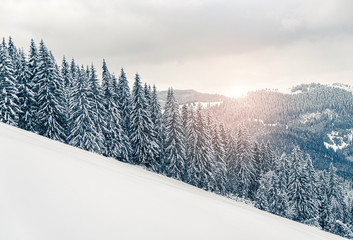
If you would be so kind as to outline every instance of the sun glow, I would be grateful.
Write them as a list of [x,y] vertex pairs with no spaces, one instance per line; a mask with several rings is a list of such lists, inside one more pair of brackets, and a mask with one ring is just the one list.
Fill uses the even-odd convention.
[[248,92],[248,90],[244,88],[237,86],[236,86],[229,88],[228,92],[227,93],[227,94],[229,97],[238,98],[246,96]]

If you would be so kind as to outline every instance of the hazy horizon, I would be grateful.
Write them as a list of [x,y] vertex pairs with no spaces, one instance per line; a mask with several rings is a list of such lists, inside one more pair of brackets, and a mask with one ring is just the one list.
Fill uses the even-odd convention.
[[304,1],[255,0],[245,1],[133,1],[55,0],[48,1],[38,0],[3,0],[0,12],[0,22],[1,36],[12,36],[16,45],[28,51],[31,37],[38,43],[42,38],[52,51],[59,64],[64,55],[69,59],[74,57],[77,63],[85,65],[93,63],[100,71],[103,57],[107,61],[110,71],[118,75],[123,66],[131,83],[136,72],[140,73],[143,81],[156,85],[160,91],[171,87],[175,89],[192,89],[202,92],[223,94],[229,96],[238,96],[250,90],[263,89],[283,89],[303,83],[319,82],[324,84],[338,82],[349,84],[353,78],[353,17],[351,13],[353,2],[348,0]]

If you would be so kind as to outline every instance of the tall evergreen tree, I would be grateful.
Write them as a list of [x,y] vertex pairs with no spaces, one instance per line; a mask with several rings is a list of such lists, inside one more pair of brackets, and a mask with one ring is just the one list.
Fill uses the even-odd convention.
[[119,106],[121,121],[120,123],[126,135],[130,137],[130,116],[132,108],[131,105],[131,95],[130,90],[126,76],[126,75],[123,69],[121,69],[121,73],[119,79],[117,87],[118,88],[118,92],[119,102],[118,101]]
[[236,141],[235,137],[230,136],[228,139],[226,147],[225,158],[227,173],[227,182],[226,187],[228,192],[234,194],[236,193],[236,184],[235,184],[237,180],[236,161],[237,154],[236,147]]
[[319,175],[319,179],[318,198],[318,223],[320,227],[324,230],[329,231],[330,229],[330,224],[332,221],[330,218],[329,206],[328,197],[328,182],[327,173],[323,171],[321,171]]
[[[15,79],[16,88],[19,89],[19,80],[20,76],[22,73],[20,67],[21,69],[21,61],[20,52],[16,47],[11,36],[9,38],[7,52],[8,50],[8,53],[13,65],[14,74],[13,75]],[[20,105],[19,101],[15,103],[18,105]]]
[[337,175],[336,174],[336,170],[332,163],[331,163],[329,168],[328,181],[328,194],[327,194],[329,205],[329,213],[330,217],[336,220],[344,221],[346,213],[345,212],[346,208],[345,203],[343,200],[342,189],[341,184]]
[[211,147],[211,143],[209,134],[207,131],[204,114],[203,114],[201,105],[199,103],[197,110],[195,114],[195,118],[191,118],[189,124],[189,148],[190,166],[188,172],[189,183],[203,189],[208,190],[215,190],[216,186],[215,175],[214,177],[215,169],[215,164],[213,160],[213,153]]
[[[120,103],[119,105],[119,94],[118,85],[118,81],[115,75],[113,74],[111,74],[111,80],[113,95],[113,99],[118,107],[119,107]],[[119,112],[120,114],[120,111]]]
[[94,120],[95,122],[95,113],[92,107],[92,102],[88,95],[91,95],[90,90],[88,83],[88,77],[86,73],[84,68],[82,67],[79,73],[77,82],[74,86],[72,90],[72,101],[70,101],[70,108],[71,112],[68,124],[70,129],[71,129],[70,134],[68,137],[68,143],[73,146],[89,151],[98,152],[100,151],[100,147],[99,142],[96,138],[100,138],[99,133],[95,127]]
[[166,133],[165,134],[166,137],[164,145],[165,152],[163,164],[164,166],[164,171],[166,175],[174,178],[180,180],[186,180],[186,173],[185,164],[186,160],[185,149],[185,142],[186,142],[182,125],[182,120],[180,115],[179,106],[174,96],[172,88],[169,92],[165,109],[163,116],[163,119]]
[[[31,81],[33,81],[34,77],[35,77],[37,68],[38,60],[38,52],[37,48],[33,39],[31,39],[30,49],[29,54],[29,58],[28,65],[29,71],[31,75],[30,78]],[[34,84],[35,86],[35,83]]]
[[280,179],[275,171],[269,171],[266,175],[270,175],[270,182],[268,190],[267,188],[268,194],[268,200],[267,198],[268,206],[268,210],[272,213],[285,217],[289,217],[293,214],[293,210],[289,204],[289,199],[285,189],[284,189]]
[[152,99],[152,93],[150,88],[147,84],[146,82],[144,85],[144,94],[147,106],[149,111],[151,111]]
[[249,198],[253,198],[253,194],[255,194],[254,184],[255,182],[255,175],[254,156],[252,152],[252,148],[247,130],[244,126],[240,126],[238,130],[237,139],[237,143],[236,150],[237,148],[235,167],[235,171],[237,182],[236,180],[236,185],[237,193],[240,197]]
[[257,142],[254,142],[252,150],[253,154],[254,172],[254,177],[253,186],[251,186],[252,192],[253,190],[252,195],[253,195],[256,193],[259,186],[259,182],[261,177],[261,154],[259,146]]
[[10,35],[8,43],[8,52],[9,56],[11,59],[14,65],[16,65],[18,63],[19,59],[19,53],[17,49],[14,44],[12,37]]
[[189,105],[185,104],[183,106],[182,104],[181,113],[183,128],[186,129],[187,123],[189,112],[188,106]]
[[259,181],[259,186],[258,190],[256,194],[256,198],[255,207],[256,207],[261,210],[265,211],[269,211],[268,202],[268,190],[270,187],[269,174],[266,174],[262,175]]
[[226,186],[227,180],[226,173],[225,152],[225,148],[221,139],[219,133],[217,125],[213,124],[212,140],[212,144],[214,155],[214,159],[216,167],[216,191],[221,194],[224,195],[226,192]]
[[259,189],[258,188],[256,199],[257,201],[256,206],[259,208],[281,216],[288,217],[292,216],[292,210],[289,205],[288,197],[286,191],[282,187],[281,181],[276,172],[274,171],[269,171],[261,177]]
[[[74,100],[72,95],[73,87],[73,81],[69,64],[66,60],[65,56],[62,61],[61,70],[61,74],[63,81],[63,108],[66,121],[70,121],[71,117],[71,112],[70,105],[72,104],[71,101]],[[66,127],[66,136],[69,136],[71,129],[69,125],[72,125],[69,123]],[[75,84],[79,84],[78,80]],[[80,78],[83,78],[82,74]],[[81,82],[83,80],[81,79],[80,79]]]
[[[38,92],[38,83],[34,81],[37,79],[35,77],[37,73],[37,67],[39,59],[38,52],[38,50],[33,39],[31,39],[30,48],[29,54],[28,67],[30,74],[30,80],[33,84],[33,89],[35,96]],[[37,108],[37,105],[34,107]]]
[[[155,140],[158,146],[158,154],[156,158],[157,162],[161,166],[164,156],[164,151],[165,149],[163,148],[165,140],[165,127],[163,123],[162,115],[161,111],[161,107],[158,101],[157,90],[155,85],[154,84],[151,99],[151,118],[155,135],[156,135]],[[184,131],[183,133],[184,137],[185,137]]]
[[113,86],[113,81],[106,64],[105,60],[103,60],[103,64],[102,83],[103,101],[104,105],[105,113],[104,117],[106,125],[102,128],[103,135],[105,138],[104,142],[105,144],[105,151],[104,155],[109,157],[113,157],[117,159],[125,162],[129,161],[130,146],[128,138],[124,132],[120,124],[120,117],[117,103],[115,100],[115,92]]
[[19,73],[17,81],[18,85],[18,99],[20,111],[19,112],[19,119],[18,126],[23,129],[34,132],[36,127],[35,110],[36,103],[35,99],[35,95],[33,90],[34,88],[34,84],[31,78],[31,73],[23,50],[20,54],[19,67]]
[[138,74],[136,74],[132,95],[131,127],[131,143],[133,151],[132,154],[132,162],[136,164],[140,164],[145,166],[150,169],[157,171],[161,168],[155,158],[158,156],[158,146],[155,140],[155,137],[153,129],[153,125],[148,105],[144,95],[144,90],[141,84],[140,78]]
[[186,172],[186,182],[190,183],[189,175],[188,177],[190,166],[191,168],[191,160],[193,159],[194,147],[194,139],[196,139],[196,125],[194,109],[189,105],[186,108],[185,115],[182,115],[183,119],[183,123],[184,131],[186,142],[185,146],[186,152],[186,165],[185,167],[187,171]]
[[76,64],[74,58],[72,58],[70,66],[71,74],[71,76],[73,80],[72,84],[77,81],[77,79],[79,72],[79,68]]
[[64,110],[62,105],[63,101],[62,83],[57,69],[43,41],[41,41],[39,51],[39,60],[36,72],[35,80],[38,84],[38,90],[36,98],[38,108],[37,113],[38,128],[39,134],[55,140],[64,142],[66,138],[64,126],[65,122]]
[[289,174],[289,187],[288,185],[290,205],[293,209],[294,213],[294,220],[304,222],[314,218],[317,216],[317,208],[315,203],[312,198],[311,188],[308,177],[304,170],[305,162],[301,150],[297,147],[295,147],[291,155],[292,168]]
[[96,140],[98,145],[99,145],[99,151],[96,153],[104,154],[106,151],[104,142],[103,129],[106,125],[105,118],[104,119],[105,113],[105,109],[103,103],[102,93],[98,78],[96,72],[96,70],[93,64],[91,64],[90,73],[88,82],[88,86],[90,90],[88,96],[89,100],[90,99],[92,111],[94,112],[94,123],[97,134]]
[[265,146],[265,156],[264,160],[263,165],[265,172],[268,171],[275,170],[275,167],[276,157],[273,151],[269,142],[267,142]]
[[18,96],[17,98],[18,90],[16,84],[16,80],[14,76],[14,68],[12,60],[9,55],[4,40],[3,43],[0,47],[0,121],[14,126],[18,126],[18,115],[20,111],[18,104]]

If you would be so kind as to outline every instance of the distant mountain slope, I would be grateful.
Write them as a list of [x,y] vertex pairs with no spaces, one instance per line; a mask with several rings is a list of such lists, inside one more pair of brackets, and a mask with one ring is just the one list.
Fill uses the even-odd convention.
[[102,239],[106,240],[127,239],[178,239],[222,239],[305,240],[344,239],[335,235],[258,210],[253,207],[227,199],[182,183],[147,171],[141,168],[126,164],[91,153],[0,123],[0,213],[0,239],[13,240],[63,240],[91,240]]
[[280,154],[283,152],[290,152],[293,145],[298,145],[307,153],[311,154],[316,168],[323,169],[327,169],[332,161],[338,169],[338,173],[342,176],[347,177],[353,177],[353,101],[352,88],[346,85],[340,84],[329,85],[313,84],[303,84],[292,88],[292,94],[287,94],[271,91],[258,91],[249,93],[246,97],[239,99],[227,100],[222,105],[213,107],[212,110],[215,116],[221,121],[225,122],[228,127],[235,128],[241,123],[246,125],[250,131],[253,138],[259,141],[270,141]]
[[[225,96],[219,94],[215,94],[201,93],[194,90],[173,90],[175,96],[177,100],[180,105],[189,103],[206,102],[221,102],[229,98]],[[158,93],[158,97],[160,100],[162,107],[165,103],[167,98],[167,91],[159,91]]]

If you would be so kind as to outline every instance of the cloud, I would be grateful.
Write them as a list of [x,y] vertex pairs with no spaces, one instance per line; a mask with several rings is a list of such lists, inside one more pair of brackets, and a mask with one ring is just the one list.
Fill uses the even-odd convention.
[[[352,62],[351,43],[353,32],[353,16],[351,12],[353,5],[352,0],[290,0],[286,1],[276,0],[221,1],[171,0],[147,0],[143,1],[131,0],[116,1],[110,0],[3,0],[0,10],[0,33],[5,36],[12,35],[17,45],[27,48],[31,36],[37,40],[43,38],[60,61],[61,56],[74,57],[81,63],[90,65],[91,61],[100,66],[102,58],[106,58],[112,71],[119,72],[120,67],[124,67],[131,71],[131,79],[136,71],[143,72],[147,80],[152,81],[161,86],[171,85],[179,87],[200,89],[225,92],[229,83],[236,82],[246,88],[250,88],[249,83],[256,87],[292,84],[304,81],[318,81],[322,79],[337,78],[347,79],[352,76],[345,66]],[[222,84],[214,86],[214,81],[220,82],[218,77],[222,79]],[[334,69],[329,74],[326,69]]]

